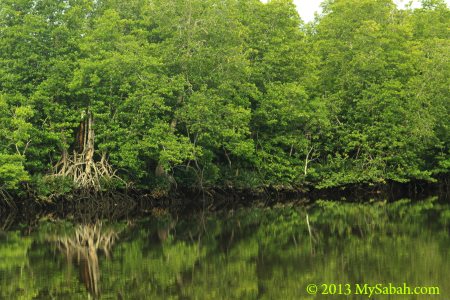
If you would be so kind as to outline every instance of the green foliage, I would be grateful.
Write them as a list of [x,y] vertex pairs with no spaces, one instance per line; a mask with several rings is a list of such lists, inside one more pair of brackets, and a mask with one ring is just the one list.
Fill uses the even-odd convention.
[[54,198],[62,196],[71,192],[76,188],[73,183],[73,182],[70,178],[62,177],[53,177],[37,176],[32,177],[32,184],[33,188],[37,195],[40,200],[46,201],[50,201]]
[[21,181],[25,181],[29,179],[28,173],[24,170],[23,161],[23,157],[18,155],[14,155],[0,154],[0,189],[16,189]]
[[[423,0],[421,8],[399,10],[391,0],[336,0],[323,2],[323,12],[313,24],[304,25],[291,0],[256,1],[232,0],[133,0],[126,4],[117,1],[3,0],[0,7],[0,188],[11,190],[33,177],[40,178],[51,172],[64,153],[71,153],[79,147],[80,124],[88,113],[94,115],[95,159],[106,158],[124,181],[140,188],[200,187],[297,188],[307,184],[320,188],[364,183],[405,182],[415,179],[433,181],[441,174],[448,173],[450,165],[449,37],[448,32],[450,10],[443,0]],[[47,188],[38,188],[44,195],[69,192],[70,187],[50,184]],[[117,188],[119,181],[109,186]]]
[[31,141],[31,131],[33,126],[29,121],[33,114],[32,108],[26,104],[26,99],[20,95],[14,96],[10,95],[0,94],[0,139],[2,142],[0,145],[0,189],[10,190],[17,189],[20,182],[29,180],[29,173],[24,169],[25,159],[25,155]]
[[[359,182],[407,181],[412,178],[430,180],[433,172],[445,171],[439,167],[440,156],[447,157],[448,147],[439,142],[437,126],[441,119],[436,116],[449,110],[442,103],[448,103],[448,89],[435,98],[430,95],[424,96],[423,77],[425,69],[423,63],[430,59],[420,48],[426,45],[415,34],[415,14],[422,14],[429,9],[425,8],[415,11],[398,11],[391,1],[363,1],[341,0],[331,2],[325,6],[325,14],[317,26],[316,47],[321,56],[320,77],[320,87],[326,91],[323,95],[331,114],[334,129],[324,142],[329,151],[327,159],[319,168],[325,180],[319,186],[331,186]],[[444,70],[433,69],[435,78],[425,81],[440,90]],[[435,18],[430,26],[441,26],[442,22],[448,24],[448,20]],[[445,57],[448,47],[439,56],[441,60]],[[440,147],[441,155],[437,155],[436,146]],[[442,139],[448,141],[448,136]],[[449,10],[440,6],[440,9]]]

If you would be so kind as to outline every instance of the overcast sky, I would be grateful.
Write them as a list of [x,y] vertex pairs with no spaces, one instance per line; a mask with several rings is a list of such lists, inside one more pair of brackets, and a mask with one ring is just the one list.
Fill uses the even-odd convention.
[[[320,10],[320,4],[323,0],[294,0],[295,4],[296,4],[302,19],[306,22],[313,20],[314,16],[314,12]],[[402,6],[403,6],[410,1],[408,0],[395,0],[393,1]],[[447,4],[450,4],[450,0],[446,0]],[[416,0],[414,2],[418,3],[418,1]],[[267,2],[267,0],[266,1],[263,2]]]

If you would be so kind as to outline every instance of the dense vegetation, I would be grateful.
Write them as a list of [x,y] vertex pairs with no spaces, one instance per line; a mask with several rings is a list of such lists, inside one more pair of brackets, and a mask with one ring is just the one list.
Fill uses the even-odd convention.
[[313,23],[304,24],[291,0],[271,0],[267,4],[254,0],[1,0],[0,8],[0,196],[31,189],[39,195],[64,194],[75,188],[100,190],[133,186],[138,189],[212,188],[216,187],[257,189],[269,186],[286,189],[314,186],[320,188],[364,183],[405,182],[415,179],[432,181],[450,169],[449,31],[450,11],[443,0],[422,0],[422,8],[400,10],[389,0],[331,0],[323,2],[323,12]]

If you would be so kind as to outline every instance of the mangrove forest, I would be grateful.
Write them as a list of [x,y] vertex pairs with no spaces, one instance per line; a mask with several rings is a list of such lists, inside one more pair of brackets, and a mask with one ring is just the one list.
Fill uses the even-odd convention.
[[280,191],[301,191],[414,182],[430,183],[448,179],[450,164],[449,34],[450,10],[444,0],[421,0],[421,7],[397,7],[392,0],[327,0],[322,3],[322,12],[311,22],[303,22],[293,2],[288,0],[157,0],[0,0],[0,198],[11,207],[18,198],[49,202],[85,191],[92,193],[125,193],[135,191],[157,198],[178,191],[244,190],[254,192],[269,189]]

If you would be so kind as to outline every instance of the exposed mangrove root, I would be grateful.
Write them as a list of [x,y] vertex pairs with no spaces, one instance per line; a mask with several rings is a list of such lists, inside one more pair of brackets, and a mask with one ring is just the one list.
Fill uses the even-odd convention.
[[91,156],[84,152],[79,154],[75,150],[72,155],[64,155],[61,161],[54,166],[53,176],[57,177],[70,178],[73,182],[76,188],[81,189],[99,191],[101,190],[105,183],[115,180],[125,183],[120,177],[115,174],[116,172],[108,162],[105,155],[102,155],[101,160],[96,163]]
[[13,225],[16,218],[16,214],[17,213],[13,212],[2,213],[0,208],[0,232],[2,231],[6,231]]
[[6,204],[6,206],[10,209],[16,210],[17,208],[17,207],[12,197],[7,191],[0,188],[0,204],[2,203]]
[[94,161],[95,138],[94,131],[94,123],[92,114],[88,111],[85,119],[81,122],[77,133],[76,144],[72,155],[69,155],[67,150],[63,150],[62,158],[53,168],[52,176],[57,177],[68,178],[72,180],[75,188],[79,189],[100,191],[106,183],[116,180],[126,184],[121,178],[116,175],[116,172],[108,162],[106,153],[102,153],[100,161]]

